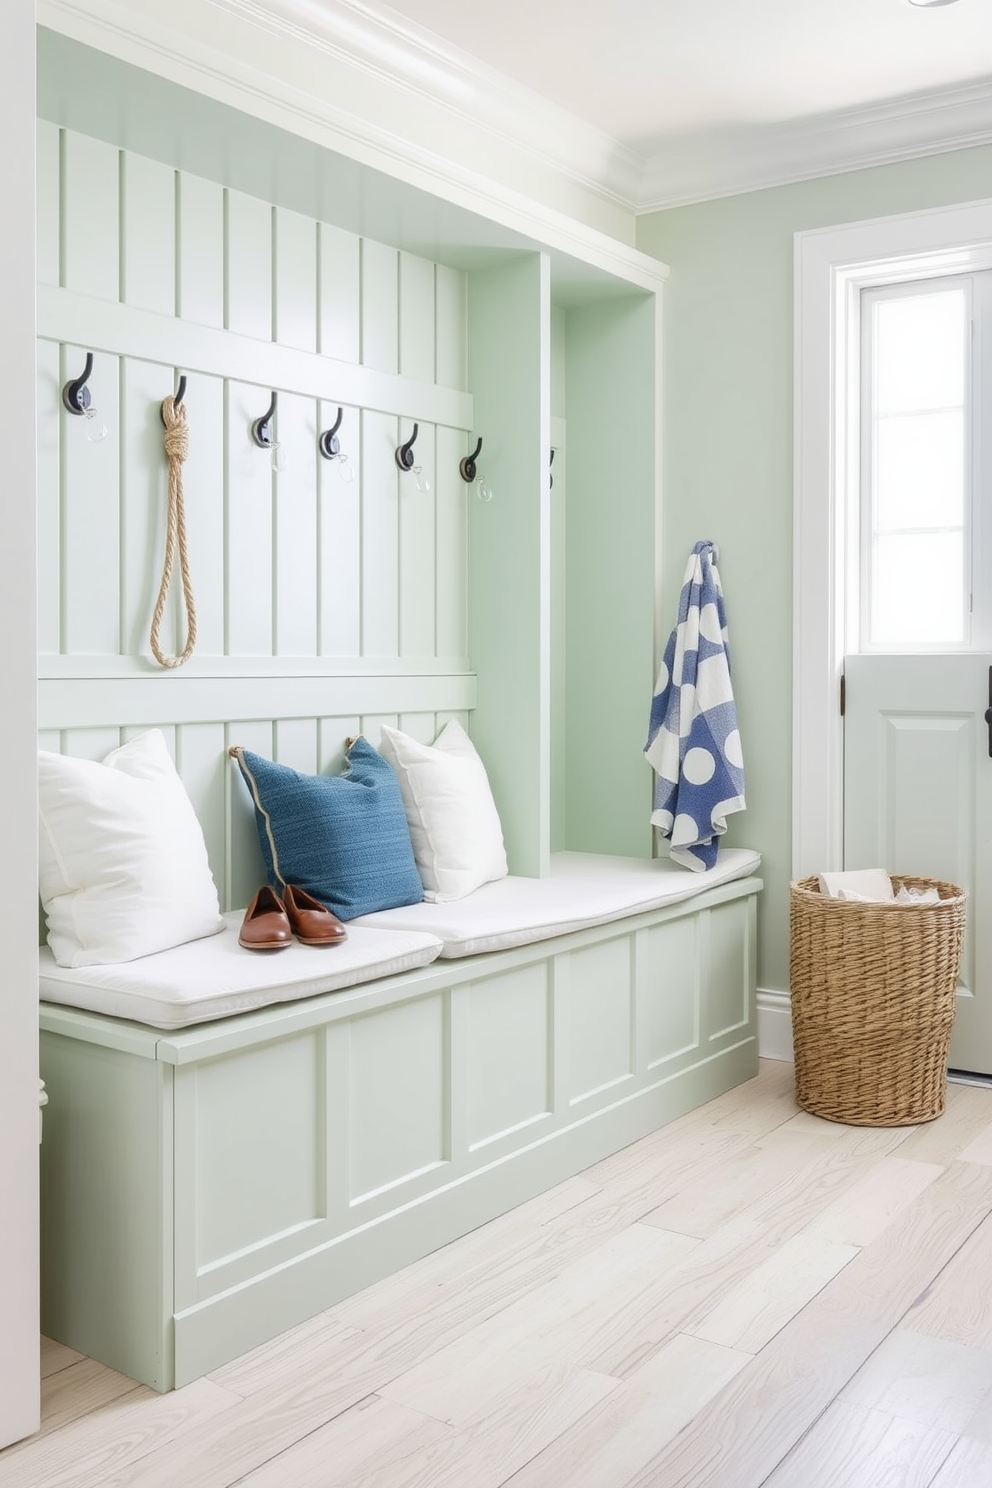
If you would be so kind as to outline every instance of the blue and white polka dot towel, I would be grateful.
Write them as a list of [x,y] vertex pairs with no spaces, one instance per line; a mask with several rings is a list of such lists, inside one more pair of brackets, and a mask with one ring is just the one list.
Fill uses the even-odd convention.
[[667,643],[652,702],[649,735],[644,752],[656,773],[655,808],[650,819],[671,842],[671,860],[699,872],[716,865],[718,839],[726,830],[726,816],[745,809],[743,757],[733,693],[723,593],[715,561],[716,551],[711,541],[697,542],[689,559],[679,603],[678,621]]

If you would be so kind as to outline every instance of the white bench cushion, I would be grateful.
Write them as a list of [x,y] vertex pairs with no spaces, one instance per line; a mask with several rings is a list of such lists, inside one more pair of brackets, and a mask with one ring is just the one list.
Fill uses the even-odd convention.
[[226,928],[218,934],[122,964],[59,968],[47,947],[40,951],[40,995],[43,1000],[133,1020],[161,1029],[175,1029],[279,1003],[335,991],[426,965],[438,957],[442,942],[428,933],[400,928],[386,930],[348,927],[348,940],[335,947],[307,947],[296,943],[278,952],[252,952],[240,947],[237,939],[244,911],[225,914]]
[[665,859],[654,860],[569,852],[552,855],[550,876],[540,879],[512,876],[481,886],[465,899],[441,904],[425,903],[373,913],[350,922],[357,926],[424,931],[443,940],[442,958],[451,959],[518,946],[608,922],[630,915],[696,897],[711,887],[754,874],[760,865],[760,855],[748,849],[721,849],[715,868],[694,873]]

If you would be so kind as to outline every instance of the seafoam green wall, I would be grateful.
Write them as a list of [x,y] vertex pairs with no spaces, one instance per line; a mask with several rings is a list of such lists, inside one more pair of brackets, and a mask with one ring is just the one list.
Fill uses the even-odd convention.
[[788,986],[788,886],[791,852],[791,748],[793,415],[793,246],[798,231],[992,196],[992,147],[982,147],[735,196],[642,216],[637,246],[670,265],[664,316],[664,493],[662,594],[665,615],[673,620],[686,557],[694,542],[705,536],[719,543],[747,776],[748,811],[730,819],[727,843],[756,847],[763,855],[766,890],[760,916],[758,986],[782,991]]

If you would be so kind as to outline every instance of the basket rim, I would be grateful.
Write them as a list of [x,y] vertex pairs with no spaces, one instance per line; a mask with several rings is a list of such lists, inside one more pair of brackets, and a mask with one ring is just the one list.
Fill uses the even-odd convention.
[[940,898],[938,904],[897,904],[890,901],[846,900],[823,894],[819,889],[818,874],[813,874],[789,881],[790,895],[813,901],[823,906],[835,906],[841,909],[916,911],[934,910],[946,905],[966,904],[968,892],[958,885],[946,880],[918,875],[891,874],[890,878],[895,885],[907,884],[937,888]]

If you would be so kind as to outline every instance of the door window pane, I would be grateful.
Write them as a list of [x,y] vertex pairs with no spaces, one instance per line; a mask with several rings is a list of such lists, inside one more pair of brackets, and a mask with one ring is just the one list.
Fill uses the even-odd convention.
[[965,305],[963,291],[955,290],[887,299],[877,302],[876,412],[880,414],[961,405],[964,394],[964,367],[962,355]]
[[937,644],[960,645],[965,638],[962,600],[963,533],[959,532],[883,535],[875,539],[872,632],[876,645]]
[[964,475],[963,410],[943,412],[901,415],[880,419],[877,427],[876,474],[876,529],[895,531],[946,524],[960,526],[964,517]]
[[922,290],[917,284],[870,293],[871,314],[864,317],[868,334],[864,408],[866,440],[862,487],[866,578],[865,641],[870,647],[961,646],[968,640],[968,590],[965,547],[969,526],[966,447],[967,330],[970,311],[965,288],[960,281],[948,288]]

